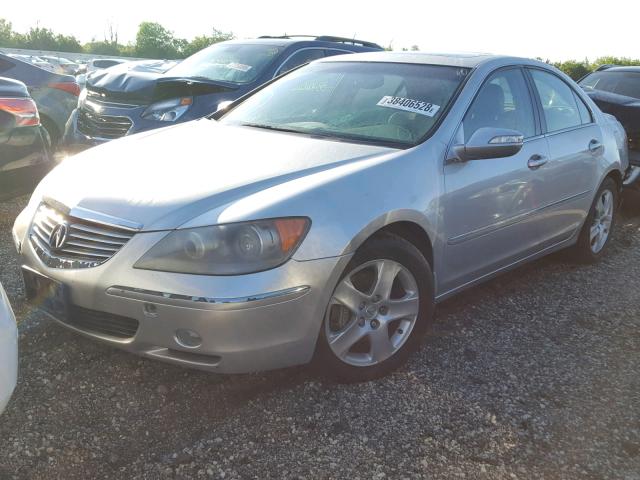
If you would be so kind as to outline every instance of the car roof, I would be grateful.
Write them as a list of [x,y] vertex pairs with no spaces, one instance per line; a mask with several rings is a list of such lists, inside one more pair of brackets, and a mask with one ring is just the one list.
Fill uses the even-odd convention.
[[522,64],[547,65],[532,59],[484,53],[441,53],[419,52],[369,52],[367,53],[359,53],[348,57],[338,56],[317,60],[319,62],[333,62],[348,61],[404,63],[432,65],[453,66],[469,68],[474,68],[486,63],[491,62],[509,64],[507,63]]
[[346,39],[339,41],[332,41],[327,39],[332,38],[339,38],[337,37],[306,37],[302,36],[298,37],[290,36],[292,37],[262,37],[253,39],[235,40],[228,40],[223,43],[248,44],[257,44],[270,45],[282,47],[287,47],[294,44],[302,46],[318,46],[330,48],[336,48],[359,52],[364,52],[377,51],[383,48],[371,42],[364,42],[366,45],[359,44],[356,39],[352,44]]
[[602,71],[609,72],[613,71],[616,72],[640,72],[640,66],[615,66],[600,70],[600,72],[604,72]]

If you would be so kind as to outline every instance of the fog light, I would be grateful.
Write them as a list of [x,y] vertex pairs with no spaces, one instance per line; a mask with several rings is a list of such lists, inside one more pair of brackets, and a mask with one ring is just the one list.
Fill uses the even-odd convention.
[[175,338],[177,343],[182,346],[188,348],[195,348],[199,347],[202,343],[202,339],[200,335],[196,332],[192,330],[184,329],[179,329],[175,331]]

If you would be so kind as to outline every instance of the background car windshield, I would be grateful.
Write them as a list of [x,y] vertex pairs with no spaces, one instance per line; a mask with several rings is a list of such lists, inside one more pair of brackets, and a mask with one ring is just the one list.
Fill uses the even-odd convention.
[[594,72],[581,81],[580,85],[588,89],[599,90],[609,92],[634,98],[640,99],[640,73],[636,72],[612,71]]
[[440,117],[467,73],[467,69],[457,67],[390,63],[334,62],[313,64],[295,71],[250,97],[222,118],[222,123],[255,126],[355,140],[396,143],[410,145],[418,143],[432,128]]
[[218,44],[201,51],[189,57],[166,73],[167,75],[185,77],[199,77],[214,81],[222,81],[234,83],[250,83],[281,53],[282,47],[271,45],[247,44]]

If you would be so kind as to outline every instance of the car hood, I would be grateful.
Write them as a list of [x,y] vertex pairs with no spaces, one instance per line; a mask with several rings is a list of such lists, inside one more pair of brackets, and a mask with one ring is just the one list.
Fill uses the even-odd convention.
[[202,79],[176,77],[168,76],[163,73],[135,70],[130,65],[125,64],[92,73],[86,80],[86,85],[88,89],[112,100],[144,104],[165,99],[183,96],[191,96],[232,91],[238,89],[236,85]]
[[586,92],[589,96],[597,105],[604,112],[615,116],[624,127],[630,139],[634,139],[634,144],[631,148],[636,148],[635,143],[640,135],[640,100],[630,97],[613,93],[596,90]]
[[349,163],[367,160],[397,151],[391,148],[342,142],[294,134],[266,131],[250,127],[226,126],[212,120],[202,119],[162,129],[131,136],[96,147],[65,160],[42,181],[34,195],[35,199],[49,198],[70,208],[79,207],[136,223],[146,231],[172,229],[212,209],[226,205],[259,191],[308,175]]

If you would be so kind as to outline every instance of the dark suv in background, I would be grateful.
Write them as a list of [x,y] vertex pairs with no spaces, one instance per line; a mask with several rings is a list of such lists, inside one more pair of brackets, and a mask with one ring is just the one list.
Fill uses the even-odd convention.
[[283,37],[262,37],[251,40],[234,40],[215,44],[189,57],[164,73],[144,72],[137,71],[127,64],[119,65],[93,74],[87,79],[86,88],[81,95],[78,106],[67,123],[64,143],[67,150],[76,150],[128,135],[202,117],[217,110],[221,104],[235,100],[277,76],[301,65],[320,58],[336,55],[384,50],[378,44],[359,40],[326,36],[314,37],[287,36]]
[[627,179],[627,184],[632,184],[637,187],[640,179],[640,66],[621,66],[605,65],[580,80],[579,84],[599,107],[603,111],[615,116],[625,128],[628,137],[629,147],[629,160],[632,170]]

